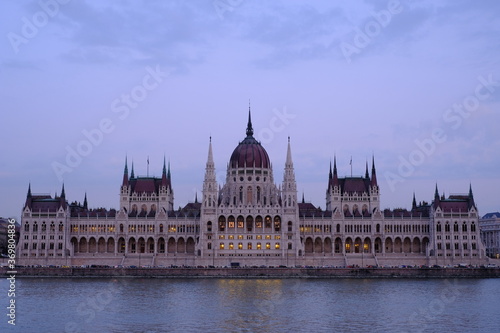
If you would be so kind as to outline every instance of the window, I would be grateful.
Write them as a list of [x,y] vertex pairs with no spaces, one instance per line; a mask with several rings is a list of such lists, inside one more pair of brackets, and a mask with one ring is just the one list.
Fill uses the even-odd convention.
[[280,249],[280,243],[275,243],[275,249]]
[[160,224],[159,228],[159,232],[162,233],[164,228],[163,225],[164,224]]
[[252,248],[252,243],[250,242],[248,243],[247,244],[247,249],[251,250]]
[[49,245],[49,249],[52,250],[54,249],[54,243],[50,243]]
[[450,250],[451,248],[451,244],[450,243],[446,243],[446,250]]
[[437,244],[437,249],[440,250],[442,249],[442,244],[440,243]]
[[41,250],[45,250],[45,248],[46,244],[45,243],[41,243]]
[[58,249],[61,250],[63,249],[63,244],[62,243],[58,243]]
[[209,221],[207,223],[207,232],[212,232],[212,223],[213,222]]
[[44,221],[42,224],[42,226],[41,231],[44,232],[46,231],[46,225]]
[[270,216],[266,216],[265,221],[265,228],[271,228],[271,218]]
[[229,249],[232,250],[234,249],[234,245],[231,241],[229,244]]
[[462,232],[467,232],[467,226],[466,222],[463,222],[462,227]]
[[37,249],[37,243],[33,243],[32,245],[32,249],[35,250]]
[[261,244],[259,241],[257,244],[257,249],[260,250],[261,250]]
[[459,243],[455,243],[454,246],[455,250],[459,250]]
[[437,232],[441,232],[442,231],[441,228],[441,224],[439,221],[436,226],[436,230]]
[[210,250],[212,249],[212,243],[207,243],[207,249]]
[[28,248],[29,244],[28,243],[24,243],[24,250],[28,250]]
[[271,248],[271,244],[270,243],[266,243],[266,249],[270,250],[269,249]]
[[238,243],[238,249],[241,249],[239,250],[243,249],[243,244],[242,243]]
[[33,226],[33,232],[38,232],[38,226],[36,221]]
[[291,221],[289,221],[288,224],[288,232],[292,232],[292,229],[293,225]]
[[24,230],[25,232],[29,232],[29,223],[25,223],[25,227]]
[[459,227],[457,222],[455,222],[454,225],[454,232],[458,232],[459,231]]
[[450,232],[450,226],[448,222],[446,222],[445,227],[445,232]]
[[59,232],[63,232],[63,224],[61,221],[59,224]]
[[291,250],[292,248],[292,243],[288,243],[288,250]]
[[476,232],[476,226],[474,222],[472,222],[471,227],[471,232]]
[[220,243],[220,249],[223,250],[224,248],[224,243]]

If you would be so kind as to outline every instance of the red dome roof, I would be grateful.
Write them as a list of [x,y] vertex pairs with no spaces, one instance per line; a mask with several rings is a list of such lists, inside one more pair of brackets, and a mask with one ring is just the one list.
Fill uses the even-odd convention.
[[268,155],[266,151],[262,146],[253,136],[253,130],[251,121],[250,110],[249,111],[249,116],[248,123],[246,131],[246,138],[236,147],[231,156],[230,161],[230,167],[233,168],[253,167],[262,168],[270,168],[271,164]]
[[258,141],[253,138],[253,136],[248,136],[236,147],[231,156],[230,163],[230,168],[240,168],[247,167],[270,168],[270,162],[269,157],[266,151]]

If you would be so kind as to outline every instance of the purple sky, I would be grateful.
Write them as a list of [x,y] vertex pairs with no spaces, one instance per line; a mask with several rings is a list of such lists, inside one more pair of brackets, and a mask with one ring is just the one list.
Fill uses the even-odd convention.
[[[418,201],[432,199],[436,182],[441,193],[467,193],[470,182],[481,214],[499,210],[500,166],[500,66],[500,5],[499,1],[357,1],[256,1],[240,0],[166,1],[1,1],[0,8],[0,93],[2,128],[0,135],[0,216],[19,217],[30,181],[33,193],[59,193],[64,180],[68,201],[82,201],[86,191],[90,207],[117,208],[125,156],[134,163],[136,175],[146,175],[149,155],[149,175],[161,176],[163,156],[170,160],[176,207],[183,206],[201,191],[210,135],[219,182],[223,180],[231,153],[245,134],[249,98],[256,137],[262,142],[272,161],[276,183],[282,182],[288,135],[290,138],[299,194],[324,209],[329,164],[335,154],[340,176],[349,175],[351,155],[354,175],[364,175],[365,163],[374,153],[383,208],[410,207],[413,191]],[[68,157],[68,151],[76,151],[79,157]]]

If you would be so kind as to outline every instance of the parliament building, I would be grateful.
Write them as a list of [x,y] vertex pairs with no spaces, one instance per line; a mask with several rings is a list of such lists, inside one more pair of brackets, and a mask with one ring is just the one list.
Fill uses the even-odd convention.
[[82,204],[67,201],[64,185],[59,196],[32,194],[30,184],[22,213],[21,233],[17,253],[20,265],[64,265],[157,266],[304,266],[365,267],[372,266],[484,264],[487,260],[480,237],[478,213],[471,188],[467,194],[445,196],[439,194],[437,184],[433,201],[417,203],[414,196],[411,209],[381,210],[379,188],[374,158],[362,177],[338,177],[335,158],[325,179],[326,195],[326,210],[322,209],[298,199],[290,139],[288,143],[282,183],[278,186],[274,179],[271,161],[264,147],[253,137],[253,127],[249,110],[246,135],[233,151],[228,162],[225,183],[217,183],[211,140],[209,144],[201,199],[175,210],[170,167],[164,160],[161,178],[136,176],[132,165],[130,175],[126,158],[120,192],[119,209],[92,209],[88,207],[86,195]]

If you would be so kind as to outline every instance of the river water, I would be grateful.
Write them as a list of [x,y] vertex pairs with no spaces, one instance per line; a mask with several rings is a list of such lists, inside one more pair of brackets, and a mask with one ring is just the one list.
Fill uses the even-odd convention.
[[0,283],[0,305],[3,310],[0,332],[244,332],[500,332],[500,279],[258,279],[149,279],[127,278],[108,279],[100,278],[16,278],[16,326],[8,324],[8,282],[3,278]]

